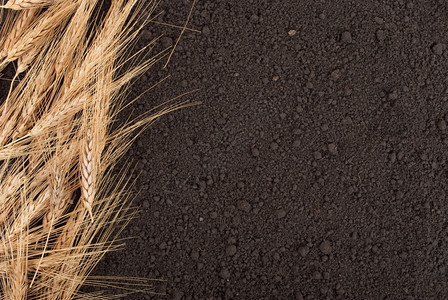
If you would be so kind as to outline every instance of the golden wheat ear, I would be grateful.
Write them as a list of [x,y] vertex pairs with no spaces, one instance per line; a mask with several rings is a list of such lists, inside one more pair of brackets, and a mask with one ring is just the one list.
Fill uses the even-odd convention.
[[79,165],[80,165],[81,183],[82,202],[85,208],[93,221],[93,216],[92,207],[94,202],[96,189],[96,185],[97,159],[97,154],[94,148],[95,144],[95,140],[90,130],[89,129],[81,150],[80,160]]
[[46,11],[45,14],[40,15],[30,30],[26,30],[13,44],[3,51],[7,51],[5,61],[11,62],[19,58],[25,54],[32,55],[34,56],[43,46],[54,38],[58,36],[59,32],[57,30],[62,28],[76,9],[78,5],[72,1],[67,1],[65,6],[55,5]]
[[5,5],[1,6],[0,7],[1,8],[3,8],[15,10],[22,10],[34,8],[38,8],[51,5],[56,1],[53,0],[9,0]]
[[32,22],[35,18],[40,9],[36,8],[34,9],[28,9],[21,12],[14,23],[13,27],[10,30],[8,34],[5,33],[6,38],[5,39],[2,47],[0,57],[6,57],[10,48],[12,48],[14,44],[19,37],[27,28]]

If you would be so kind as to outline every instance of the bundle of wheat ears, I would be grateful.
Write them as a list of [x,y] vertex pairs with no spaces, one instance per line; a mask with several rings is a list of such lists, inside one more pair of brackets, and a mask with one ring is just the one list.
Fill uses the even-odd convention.
[[[162,115],[184,105],[184,103],[167,104],[122,125],[114,126],[117,115],[126,104],[124,94],[131,79],[145,71],[164,54],[138,60],[139,52],[131,56],[126,54],[137,35],[138,29],[149,22],[158,1],[116,0],[102,2],[97,0],[8,0],[0,6],[0,71],[6,68],[15,70],[15,76],[11,79],[10,88],[0,108],[0,257],[1,299],[73,299],[106,298],[98,292],[81,292],[80,287],[86,283],[108,286],[100,280],[89,280],[88,275],[106,252],[118,248],[116,238],[134,211],[129,205],[129,182],[126,169],[119,173],[114,168],[118,159],[128,148],[136,133]],[[143,51],[150,50],[155,39]]]

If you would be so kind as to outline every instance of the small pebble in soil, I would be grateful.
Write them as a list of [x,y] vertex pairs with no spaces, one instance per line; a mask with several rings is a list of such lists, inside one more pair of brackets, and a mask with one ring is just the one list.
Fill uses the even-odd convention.
[[226,247],[226,254],[227,256],[231,256],[235,255],[237,251],[237,247],[234,245],[230,245]]
[[341,41],[345,43],[351,43],[352,41],[352,37],[350,32],[346,31],[342,33],[341,37]]
[[322,279],[322,274],[318,271],[314,271],[313,274],[313,278],[318,280]]
[[331,72],[331,78],[335,80],[339,79],[341,76],[341,71],[338,69],[337,69]]
[[328,146],[328,151],[331,153],[329,154],[336,155],[338,154],[338,149],[336,144],[334,143],[330,143]]
[[252,154],[254,157],[258,157],[260,155],[260,151],[256,148],[252,148]]
[[295,295],[295,299],[298,300],[304,300],[303,294],[299,291],[296,291]]
[[286,212],[283,208],[276,210],[276,215],[278,219],[283,218],[285,217],[287,213]]
[[386,36],[384,30],[378,30],[376,33],[376,37],[378,41],[382,41],[385,40]]
[[310,250],[308,246],[305,245],[305,246],[300,247],[298,250],[301,256],[304,257],[308,254]]
[[377,24],[380,25],[384,24],[384,19],[379,17],[375,17],[374,19]]
[[445,45],[441,43],[436,43],[432,48],[433,52],[437,55],[442,55],[445,48]]
[[332,251],[332,247],[330,241],[326,240],[325,240],[320,244],[319,249],[320,249],[322,253],[326,254],[330,254]]
[[230,278],[230,273],[228,269],[226,268],[222,268],[219,274],[221,278],[226,279]]
[[250,212],[251,208],[251,204],[245,200],[241,200],[237,202],[237,207],[238,209],[247,213]]

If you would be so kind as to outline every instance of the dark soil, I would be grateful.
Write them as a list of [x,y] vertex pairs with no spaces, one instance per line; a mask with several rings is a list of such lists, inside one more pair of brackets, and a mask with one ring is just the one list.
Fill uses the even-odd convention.
[[[203,33],[185,32],[167,69],[163,69],[164,60],[135,83],[131,95],[137,95],[168,74],[170,78],[135,104],[135,112],[141,113],[170,98],[194,89],[201,90],[186,98],[201,101],[201,105],[181,110],[164,117],[138,138],[127,157],[138,162],[137,171],[141,173],[135,188],[140,191],[134,203],[142,211],[125,231],[122,237],[131,237],[123,251],[107,255],[94,272],[99,275],[144,277],[167,280],[155,284],[155,291],[166,296],[134,295],[122,299],[446,299],[448,292],[448,150],[448,2],[444,0],[310,1],[222,1],[198,0],[190,25]],[[162,1],[160,21],[182,25],[193,1]],[[163,30],[162,44],[167,47],[175,42],[180,30],[151,23],[144,31],[140,47]]]
[[[97,274],[159,278],[167,281],[155,285],[156,291],[167,296],[134,295],[124,299],[446,299],[448,292],[448,203],[447,199],[448,153],[448,2],[440,0],[424,1],[217,1],[199,0],[189,26],[200,29],[203,33],[185,32],[166,71],[161,63],[135,84],[134,92],[138,94],[166,74],[173,76],[135,105],[136,111],[144,111],[157,103],[193,89],[200,88],[190,99],[202,101],[202,105],[181,110],[163,118],[140,137],[128,156],[138,161],[139,178],[137,188],[141,190],[134,204],[143,210],[123,234],[137,238],[128,241],[124,251],[108,255],[96,270]],[[159,9],[166,11],[158,20],[182,25],[192,1],[165,1]],[[143,42],[161,29],[168,31],[162,41],[167,46],[175,41],[180,31],[152,24],[143,34]]]
[[[158,65],[136,84],[136,93],[151,85],[166,73],[173,76],[135,107],[142,112],[154,103],[200,87],[191,99],[202,101],[202,105],[181,110],[163,118],[140,137],[129,155],[138,160],[141,173],[137,186],[141,191],[134,203],[143,210],[125,232],[124,236],[135,236],[122,252],[109,255],[96,270],[100,274],[160,278],[167,281],[156,285],[156,291],[167,296],[130,296],[124,299],[446,299],[448,292],[448,203],[447,199],[448,137],[448,2],[439,0],[425,1],[215,1],[199,0],[190,25],[203,33],[187,32],[182,39],[167,70]],[[172,1],[161,6],[166,12],[159,20],[176,24],[183,24],[192,1]],[[172,29],[161,42],[171,45],[179,31]],[[160,25],[150,25],[151,30],[160,31]]]

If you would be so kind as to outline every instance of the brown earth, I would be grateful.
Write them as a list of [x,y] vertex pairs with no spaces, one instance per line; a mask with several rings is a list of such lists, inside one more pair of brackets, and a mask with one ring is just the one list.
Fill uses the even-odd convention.
[[[199,0],[190,25],[203,33],[186,32],[167,69],[157,66],[135,85],[135,95],[168,73],[172,77],[135,106],[136,111],[144,111],[159,102],[196,88],[201,90],[189,98],[202,101],[202,105],[172,113],[153,126],[138,139],[128,157],[138,160],[138,169],[141,173],[137,186],[141,191],[134,203],[143,210],[123,235],[137,237],[128,242],[124,251],[110,255],[97,269],[101,274],[161,278],[167,281],[156,285],[156,291],[167,296],[130,296],[124,299],[446,299],[448,292],[447,150],[448,94],[448,1],[215,1]],[[183,24],[192,1],[164,1],[160,9],[166,12],[158,19],[173,24]],[[162,29],[168,31],[162,41],[167,47],[175,41],[180,31],[151,24],[142,36],[149,38]]]

